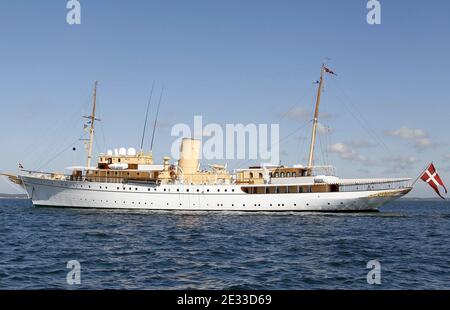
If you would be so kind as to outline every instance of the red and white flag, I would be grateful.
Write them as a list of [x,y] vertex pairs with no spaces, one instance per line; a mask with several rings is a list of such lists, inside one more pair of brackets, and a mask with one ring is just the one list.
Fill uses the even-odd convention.
[[447,193],[447,189],[439,175],[438,175],[434,166],[432,162],[421,176],[421,180],[422,180],[430,185],[441,198],[446,199],[440,194],[439,190],[439,186],[441,186],[445,189],[445,193]]

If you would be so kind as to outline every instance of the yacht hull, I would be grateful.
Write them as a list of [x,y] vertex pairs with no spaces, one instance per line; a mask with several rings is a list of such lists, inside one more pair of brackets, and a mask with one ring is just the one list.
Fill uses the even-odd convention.
[[409,187],[397,189],[344,192],[302,193],[254,194],[248,194],[242,191],[240,185],[194,185],[172,184],[158,186],[149,184],[80,182],[61,180],[53,180],[31,177],[22,177],[22,181],[30,199],[35,206],[65,207],[74,208],[123,209],[148,210],[221,211],[258,211],[269,212],[292,211],[320,212],[352,212],[375,211],[381,206],[408,193],[412,189]]

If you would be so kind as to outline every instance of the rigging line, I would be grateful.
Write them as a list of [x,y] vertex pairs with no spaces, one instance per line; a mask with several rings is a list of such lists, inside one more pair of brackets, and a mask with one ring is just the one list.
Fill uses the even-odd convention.
[[390,153],[392,152],[390,150],[379,135],[371,128],[370,124],[365,118],[363,114],[359,109],[357,105],[353,103],[350,97],[342,88],[338,83],[337,85],[337,89],[341,92],[343,96],[347,97],[347,99],[348,103],[352,106],[356,113],[359,114],[360,120],[361,118],[362,123],[365,123],[367,131],[372,134],[372,135],[385,149],[387,151]]
[[[277,118],[274,120],[278,122],[287,116],[294,108],[298,106],[300,101],[304,99],[309,95],[312,94],[312,91],[315,85],[315,83],[312,83],[306,90],[298,100],[297,100],[298,102],[292,105],[287,111],[283,113]],[[308,120],[308,124],[313,121],[312,120]],[[243,162],[245,163],[249,161],[247,160]],[[240,167],[240,166],[241,165],[237,166]],[[303,140],[302,142],[304,142]]]
[[[55,137],[51,140],[49,139],[50,133],[57,132],[61,132],[62,129],[67,130],[68,125],[74,126],[75,123],[68,122],[66,118],[56,118],[59,119],[55,122],[48,122],[48,124],[42,132],[41,130],[40,138],[45,137],[45,141],[43,142],[38,138],[34,139],[32,143],[27,144],[27,147],[20,153],[25,155],[21,156],[21,160],[25,162],[31,157],[36,158],[37,153],[44,151],[57,143],[58,137]],[[73,112],[68,119],[73,119],[75,115],[80,114],[83,104],[78,109]]]
[[41,169],[46,166],[59,156],[66,151],[71,147],[74,145],[81,139],[86,135],[84,133],[82,136],[78,138],[73,142],[61,151],[51,158],[46,162],[38,168],[36,169],[37,171]]
[[324,154],[322,141],[323,137],[323,135],[319,132],[318,136],[319,144],[320,149],[321,153],[322,164],[325,165],[325,158]]
[[281,114],[276,120],[277,121],[279,121],[287,116],[291,112],[293,111],[295,107],[296,107],[300,104],[301,100],[305,99],[305,97],[311,93],[315,85],[316,84],[312,84],[303,94],[298,100],[297,98],[297,102],[290,107],[286,112]]
[[151,102],[154,89],[155,81],[153,81],[152,84],[151,90],[148,102],[145,116],[145,120],[143,130],[141,142],[140,148],[142,152],[143,151],[143,147],[146,130],[148,117],[149,110]]
[[95,145],[97,149],[97,154],[100,153],[101,149],[97,138],[97,135],[94,131],[94,137]]
[[[311,120],[310,120],[287,135],[282,138],[276,143],[269,146],[268,151],[270,151],[274,145],[280,145],[284,142],[283,141],[287,139],[294,134],[303,129],[313,121]],[[253,160],[254,159],[248,159],[243,162],[243,163],[238,165],[235,169],[237,169],[243,166],[249,162]]]
[[379,146],[383,147],[386,151],[390,153],[390,151],[380,138],[371,130],[370,129],[370,125],[366,124],[367,122],[365,123],[361,116],[356,115],[352,108],[346,103],[348,102],[339,96],[335,96],[344,106],[355,120],[357,120],[360,124],[360,125],[372,139],[376,141],[378,145]]
[[155,118],[154,123],[152,135],[150,151],[154,150],[153,149],[153,145],[156,128],[157,122],[158,117],[161,103],[163,97],[164,89],[164,85],[161,90],[161,92],[158,104]]

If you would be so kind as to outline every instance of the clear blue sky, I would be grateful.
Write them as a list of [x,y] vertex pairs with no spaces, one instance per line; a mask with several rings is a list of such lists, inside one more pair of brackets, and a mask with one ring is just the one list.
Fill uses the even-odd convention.
[[[341,177],[416,176],[428,162],[434,161],[444,179],[450,184],[450,92],[450,3],[446,1],[382,1],[382,24],[374,26],[366,23],[366,0],[326,1],[118,1],[82,0],[82,25],[69,26],[66,22],[66,0],[0,1],[0,146],[0,171],[16,171],[17,162],[22,162],[26,168],[36,169],[67,147],[83,133],[81,115],[88,113],[93,80],[99,80],[99,117],[103,120],[97,132],[97,151],[120,146],[138,147],[151,82],[156,79],[158,88],[163,84],[166,88],[154,152],[157,159],[168,153],[172,140],[170,127],[178,122],[191,123],[194,115],[202,115],[205,122],[228,123],[280,123],[282,138],[304,123],[304,112],[311,112],[314,100],[313,81],[317,80],[321,58],[330,57],[329,65],[339,76],[327,78],[321,110],[326,117],[320,121],[331,128],[329,135],[322,135],[316,162],[332,162]],[[287,164],[304,162],[310,127],[291,136],[282,146],[281,160]],[[79,142],[76,151],[67,150],[42,169],[61,170],[70,165],[84,163],[85,153]],[[431,190],[419,184],[412,196],[434,196]],[[3,179],[0,183],[0,192],[13,192]],[[294,105],[289,117],[279,118]]]

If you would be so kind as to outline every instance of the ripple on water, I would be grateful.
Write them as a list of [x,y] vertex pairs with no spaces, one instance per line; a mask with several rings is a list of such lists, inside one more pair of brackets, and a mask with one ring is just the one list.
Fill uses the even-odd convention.
[[75,259],[80,261],[82,268],[82,288],[173,289],[331,289],[339,288],[372,289],[366,282],[367,261],[378,258],[382,265],[382,286],[374,288],[396,289],[448,288],[450,284],[449,232],[450,207],[440,202],[398,201],[378,213],[364,214],[246,213],[122,211],[34,208],[26,201],[0,201],[0,234],[3,241],[0,245],[0,288],[13,288],[36,289],[43,288],[74,289],[66,284],[67,261]]

